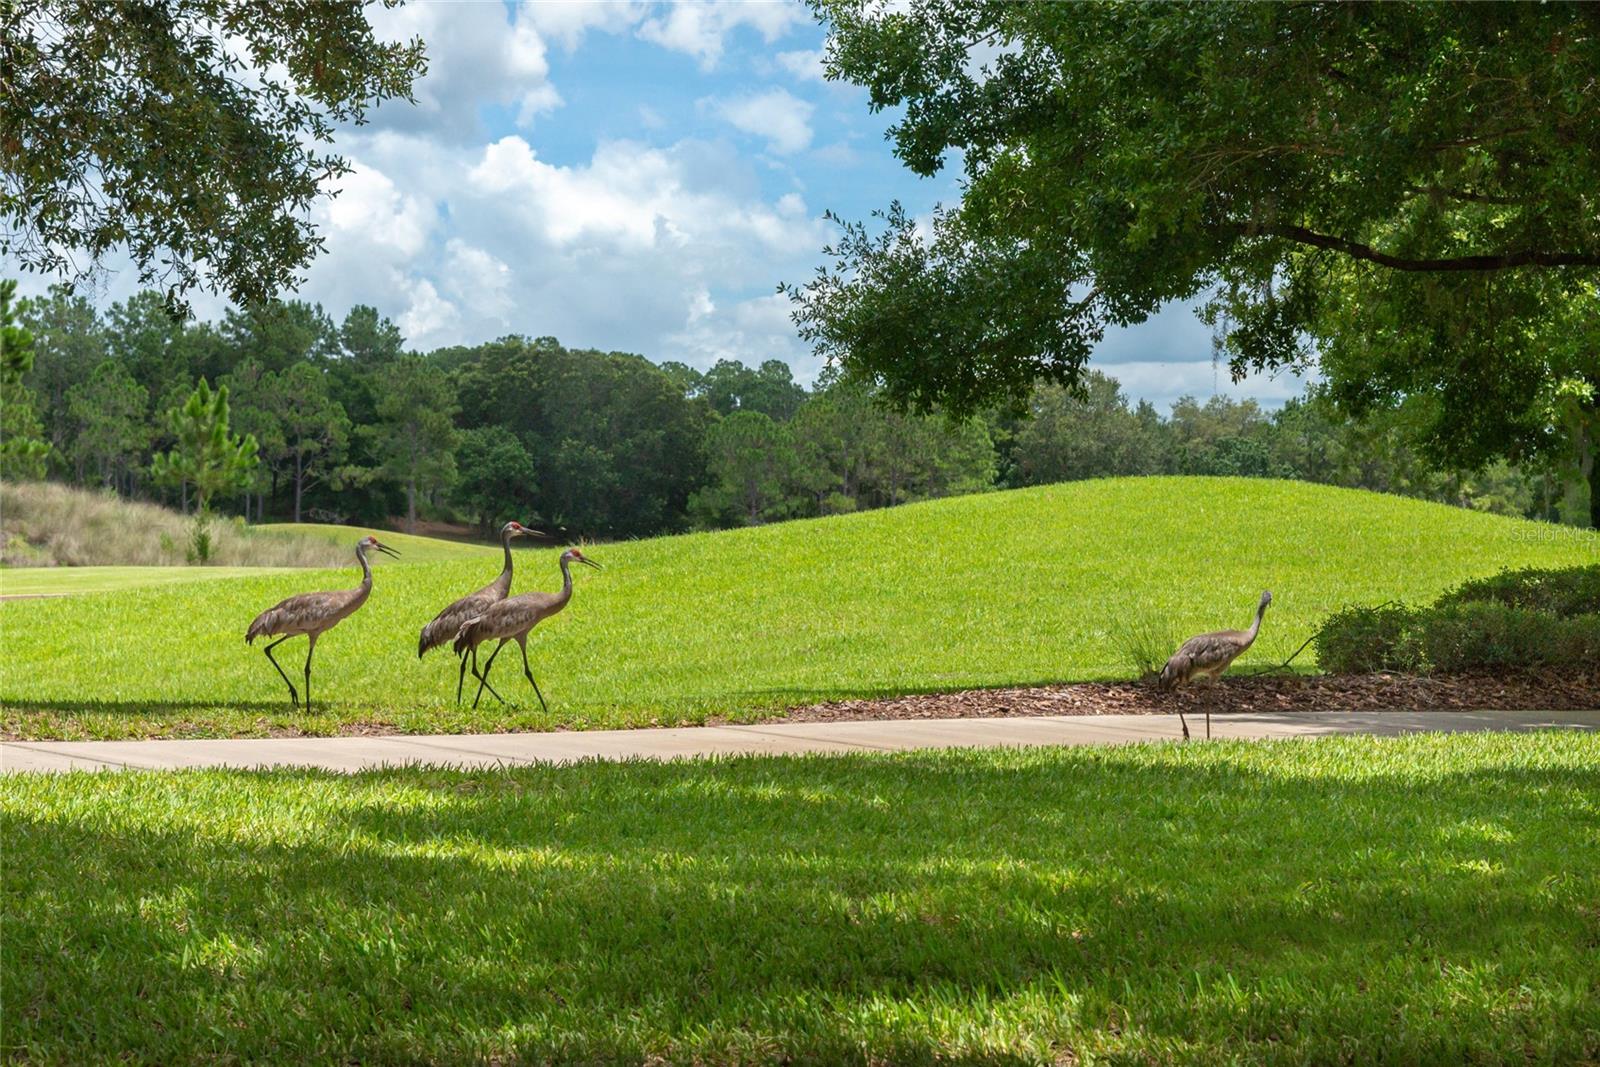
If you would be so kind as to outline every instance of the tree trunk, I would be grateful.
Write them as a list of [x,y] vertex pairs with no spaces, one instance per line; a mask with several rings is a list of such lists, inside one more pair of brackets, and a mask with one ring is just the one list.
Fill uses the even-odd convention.
[[295,454],[294,487],[293,522],[301,523],[303,486],[304,477],[303,458],[301,452],[297,450]]
[[1600,456],[1596,456],[1596,450],[1593,442],[1586,439],[1580,461],[1580,470],[1589,487],[1589,521],[1592,529],[1600,530]]
[[407,532],[414,534],[416,530],[416,483],[414,478],[407,482],[408,511],[407,518]]
[[[1580,410],[1576,426],[1577,462],[1580,479],[1587,483],[1589,490],[1589,520],[1591,529],[1600,530],[1600,401]],[[1595,384],[1600,389],[1600,383]]]

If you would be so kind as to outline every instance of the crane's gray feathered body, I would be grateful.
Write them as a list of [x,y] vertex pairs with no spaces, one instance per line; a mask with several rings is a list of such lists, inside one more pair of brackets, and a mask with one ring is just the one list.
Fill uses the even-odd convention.
[[459,655],[486,641],[495,639],[524,640],[534,626],[562,610],[570,600],[572,591],[570,572],[564,563],[563,567],[564,585],[558,593],[532,592],[504,599],[487,607],[483,612],[462,622],[455,637],[454,648]]
[[507,642],[515,640],[521,649],[525,673],[542,705],[547,707],[528,666],[526,647],[528,633],[539,623],[563,610],[571,599],[573,586],[569,562],[576,561],[598,569],[599,565],[584,557],[578,549],[569,549],[559,559],[564,584],[558,593],[532,592],[504,599],[488,607],[484,612],[463,622],[458,631],[453,646],[458,655],[475,654],[476,648],[486,641],[498,639],[500,643],[480,673],[473,669],[481,684],[474,706],[480,700],[495,658]]
[[418,648],[419,658],[431,649],[452,642],[464,622],[479,615],[508,596],[513,576],[513,559],[510,544],[511,538],[529,531],[519,523],[511,522],[502,527],[501,538],[504,554],[503,569],[493,582],[479,590],[454,602],[442,610],[421,630]]
[[393,556],[397,554],[369,535],[356,544],[356,555],[363,571],[362,583],[354,589],[302,594],[287,598],[258,615],[248,627],[244,640],[251,645],[257,637],[277,637],[263,649],[267,657],[289,687],[292,705],[300,705],[297,691],[272,655],[273,648],[293,636],[308,636],[308,651],[305,666],[306,707],[309,711],[311,663],[316,643],[321,635],[358,610],[368,599],[372,586],[372,569],[365,553],[370,546]]
[[[1263,591],[1253,625],[1247,630],[1222,630],[1199,635],[1184,642],[1163,667],[1158,680],[1160,689],[1170,690],[1202,677],[1215,679],[1221,675],[1239,655],[1251,647],[1258,635],[1266,608],[1272,601],[1271,591]],[[1180,720],[1183,724],[1183,737],[1189,737],[1188,728],[1180,710]],[[1210,733],[1208,707],[1206,713],[1207,737]]]
[[257,637],[306,635],[315,638],[355,612],[365,603],[371,593],[372,579],[370,567],[363,554],[359,555],[364,571],[363,582],[355,589],[308,593],[289,597],[258,615],[249,626],[245,639],[251,645]]
[[1240,655],[1252,645],[1258,634],[1265,611],[1272,599],[1270,591],[1262,595],[1254,622],[1248,630],[1222,630],[1196,636],[1184,642],[1162,669],[1159,680],[1160,687],[1171,689],[1200,677],[1218,677]]

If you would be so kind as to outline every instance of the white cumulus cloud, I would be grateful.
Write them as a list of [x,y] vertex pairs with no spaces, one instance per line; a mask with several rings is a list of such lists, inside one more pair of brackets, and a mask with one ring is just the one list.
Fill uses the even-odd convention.
[[798,50],[779,52],[774,58],[778,66],[796,78],[805,81],[825,82],[824,53],[820,48],[815,50]]
[[633,28],[644,18],[648,10],[647,5],[626,0],[527,0],[519,10],[519,20],[525,18],[548,40],[553,41],[569,52],[576,49],[590,30],[606,33],[622,32]]
[[774,88],[764,92],[735,99],[714,101],[714,111],[737,129],[766,139],[771,150],[781,155],[791,155],[809,147],[813,136],[811,117],[815,109],[813,105],[781,88]]
[[715,170],[698,155],[699,145],[685,142],[666,150],[631,141],[602,142],[586,166],[557,166],[541,160],[527,142],[514,134],[489,145],[467,175],[470,188],[496,198],[541,239],[557,247],[592,243],[622,250],[672,247],[688,249],[693,254],[717,254],[737,244],[756,254],[820,237],[813,221],[795,215],[793,200],[771,204],[738,196],[731,188],[719,188],[705,180]]
[[425,348],[446,343],[459,321],[459,313],[455,306],[439,294],[431,281],[414,277],[403,284],[407,299],[406,306],[396,321],[402,333],[413,347]]
[[437,214],[432,204],[422,198],[401,191],[385,173],[353,160],[351,171],[337,180],[329,190],[330,196],[319,202],[317,211],[330,235],[347,235],[350,240],[390,249],[404,257],[415,255],[424,246]]
[[469,308],[481,318],[497,320],[502,326],[509,325],[508,315],[514,308],[515,302],[510,292],[514,277],[511,267],[494,254],[453,237],[446,243],[446,258],[441,281],[457,302]]
[[724,2],[685,2],[672,5],[666,12],[645,19],[637,33],[642,39],[695,57],[702,68],[708,70],[716,66],[724,51],[726,37],[738,27],[748,27],[759,33],[765,42],[772,43],[808,17],[802,4],[772,0],[724,0]]
[[383,41],[407,41],[418,36],[424,41],[428,59],[428,72],[414,84],[415,107],[403,100],[386,101],[377,111],[378,121],[387,129],[424,131],[458,142],[468,140],[480,130],[479,109],[487,100],[513,108],[519,125],[528,125],[538,116],[561,105],[561,97],[550,82],[547,49],[534,21],[525,14],[514,15],[500,2],[457,3],[422,2],[391,8],[374,5],[369,14],[376,36]]

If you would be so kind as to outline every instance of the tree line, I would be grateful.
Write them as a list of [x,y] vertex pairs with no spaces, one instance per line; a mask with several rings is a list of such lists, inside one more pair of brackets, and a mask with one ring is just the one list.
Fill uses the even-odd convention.
[[0,378],[5,423],[0,475],[50,478],[189,509],[202,505],[184,437],[214,433],[219,393],[229,442],[231,474],[209,486],[210,503],[257,521],[466,521],[488,531],[511,517],[577,536],[632,537],[841,513],[957,494],[1102,476],[1196,474],[1284,477],[1419,496],[1469,507],[1575,522],[1587,514],[1583,486],[1552,465],[1495,463],[1471,472],[1440,469],[1420,446],[1421,416],[1401,404],[1352,422],[1318,389],[1269,412],[1252,400],[1182,398],[1165,416],[1147,402],[1131,403],[1114,379],[1092,371],[1078,391],[1038,382],[1021,405],[996,405],[962,418],[893,410],[869,386],[830,372],[808,390],[776,359],[752,367],[727,359],[704,371],[627,353],[568,348],[552,338],[507,337],[479,345],[411,352],[397,327],[370,307],[356,306],[337,322],[319,306],[295,300],[228,312],[216,323],[174,319],[161,293],[143,292],[102,312],[64,285],[37,299],[6,303],[7,329],[31,337],[31,361]]

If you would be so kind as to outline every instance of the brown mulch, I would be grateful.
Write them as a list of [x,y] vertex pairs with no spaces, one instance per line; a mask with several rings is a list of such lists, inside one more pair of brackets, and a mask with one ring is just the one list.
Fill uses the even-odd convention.
[[[1219,682],[1165,693],[1146,683],[1078,683],[1049,686],[984,689],[869,699],[840,700],[788,709],[760,719],[765,722],[820,722],[1063,715],[1251,712],[1255,713],[1356,712],[1400,710],[1472,711],[1476,710],[1541,711],[1600,710],[1600,669],[1577,669],[1420,676],[1399,674],[1230,676]],[[395,723],[381,720],[359,720],[338,723],[330,733],[339,736],[386,736],[404,733]],[[267,737],[323,736],[262,718],[257,725]],[[204,736],[194,723],[178,722],[148,738]],[[8,723],[0,725],[0,741],[19,741],[39,738]],[[724,725],[728,719],[711,715],[702,725]]]
[[1592,670],[1421,676],[1396,674],[1234,677],[1169,693],[1143,683],[1083,683],[1027,688],[985,689],[873,699],[835,701],[788,710],[779,720],[798,722],[1016,716],[1171,713],[1177,711],[1204,713],[1419,710],[1600,710],[1600,671]]

